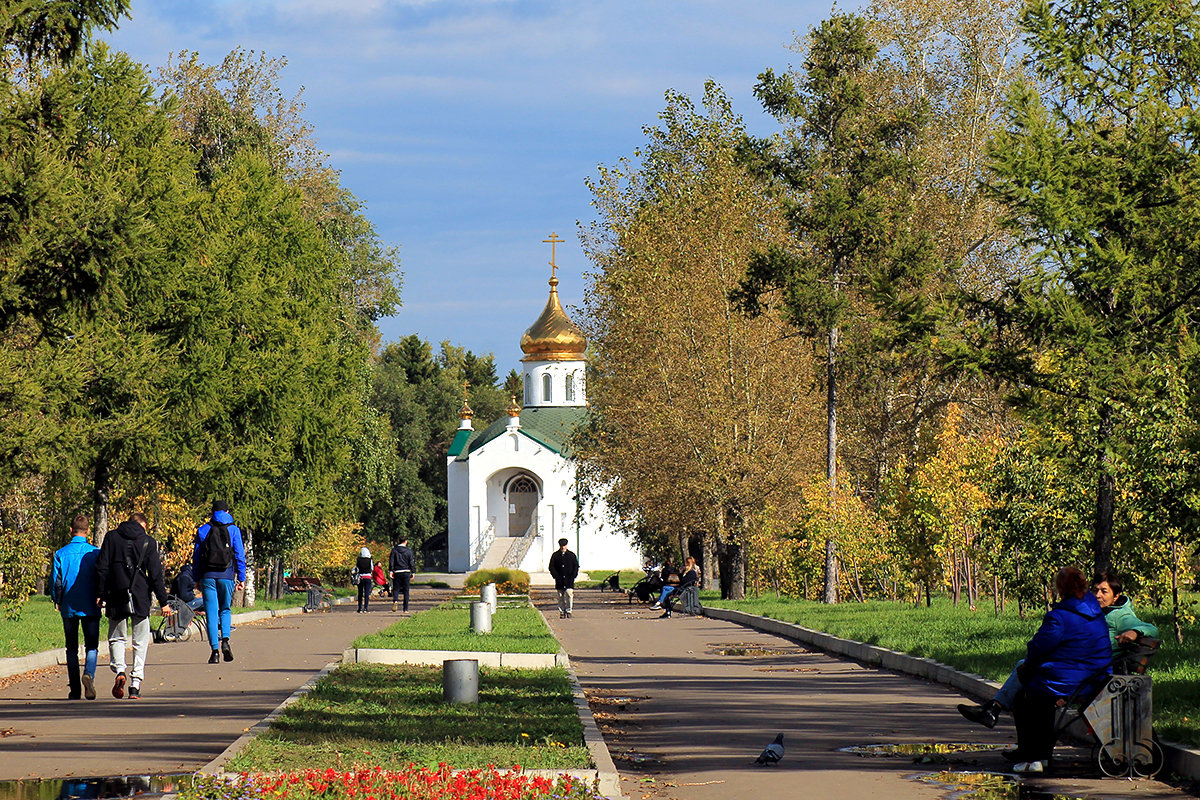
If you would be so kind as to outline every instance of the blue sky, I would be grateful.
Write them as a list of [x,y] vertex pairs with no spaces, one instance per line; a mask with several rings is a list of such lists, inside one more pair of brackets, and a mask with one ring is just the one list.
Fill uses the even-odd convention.
[[584,179],[633,151],[643,141],[642,126],[655,123],[668,88],[699,98],[709,76],[722,85],[754,133],[775,130],[751,96],[756,77],[765,67],[785,68],[799,59],[787,46],[830,12],[830,1],[624,0],[592,3],[539,0],[133,0],[133,17],[106,39],[156,70],[173,51],[196,50],[206,62],[217,63],[236,46],[288,59],[282,82],[288,95],[304,87],[305,115],[345,186],[362,199],[383,240],[400,247],[404,280],[402,309],[379,324],[385,341],[416,333],[436,345],[445,339],[480,354],[494,353],[500,377],[520,362],[519,337],[541,312],[547,289],[549,246],[541,243],[553,231],[566,241],[558,246],[562,298],[568,309],[581,301],[589,264],[578,243],[577,223],[594,217]]

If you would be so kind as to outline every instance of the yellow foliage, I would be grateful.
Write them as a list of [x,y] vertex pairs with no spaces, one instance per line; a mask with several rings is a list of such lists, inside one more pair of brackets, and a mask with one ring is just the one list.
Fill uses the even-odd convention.
[[[348,572],[366,541],[361,532],[362,526],[359,522],[341,521],[328,526],[325,532],[319,534],[291,553],[288,559],[293,576],[319,576],[340,570]],[[379,555],[374,553],[376,561],[380,560]]]

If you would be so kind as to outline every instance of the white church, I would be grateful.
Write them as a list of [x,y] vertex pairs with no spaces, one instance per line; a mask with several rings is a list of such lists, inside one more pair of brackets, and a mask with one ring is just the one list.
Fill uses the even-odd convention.
[[[556,268],[552,254],[549,297],[542,313],[522,337],[524,397],[520,406],[514,397],[506,416],[477,431],[472,424],[473,413],[465,401],[460,412],[461,424],[447,453],[448,503],[448,567],[453,573],[508,565],[533,573],[544,572],[559,539],[566,538],[579,559],[581,571],[639,568],[642,558],[632,542],[618,529],[602,496],[582,504],[576,500],[576,468],[569,451],[570,435],[587,417],[585,337],[569,319],[558,300]],[[560,241],[552,234],[549,243]]]

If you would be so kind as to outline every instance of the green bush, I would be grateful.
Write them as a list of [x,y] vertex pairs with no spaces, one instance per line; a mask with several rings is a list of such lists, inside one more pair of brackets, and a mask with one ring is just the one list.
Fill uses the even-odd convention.
[[489,583],[495,583],[499,594],[527,594],[529,590],[530,580],[529,574],[523,570],[506,568],[482,569],[469,574],[465,580],[464,587],[471,592],[478,592],[483,585]]

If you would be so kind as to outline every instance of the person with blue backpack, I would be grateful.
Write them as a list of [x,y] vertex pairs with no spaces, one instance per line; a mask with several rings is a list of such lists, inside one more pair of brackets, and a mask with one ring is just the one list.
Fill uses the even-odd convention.
[[214,500],[210,520],[199,527],[195,538],[193,556],[193,571],[204,599],[208,638],[211,649],[208,664],[218,664],[222,657],[228,662],[234,658],[229,640],[231,629],[231,607],[234,590],[244,587],[246,575],[245,552],[241,529],[234,523],[225,500]]

